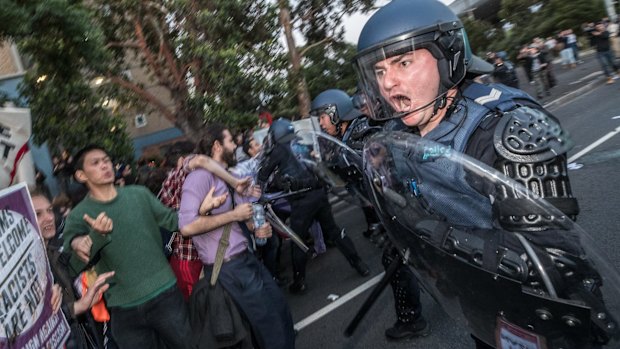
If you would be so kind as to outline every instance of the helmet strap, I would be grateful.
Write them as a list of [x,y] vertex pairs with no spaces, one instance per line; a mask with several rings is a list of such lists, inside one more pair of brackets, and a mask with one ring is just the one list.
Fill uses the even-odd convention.
[[440,82],[439,85],[438,91],[438,95],[435,100],[433,107],[433,116],[436,115],[439,110],[445,108],[447,104],[447,97],[448,89],[444,86],[442,82]]
[[436,115],[439,110],[445,108],[447,101],[446,95],[443,95],[436,99],[436,100],[433,107],[433,116]]

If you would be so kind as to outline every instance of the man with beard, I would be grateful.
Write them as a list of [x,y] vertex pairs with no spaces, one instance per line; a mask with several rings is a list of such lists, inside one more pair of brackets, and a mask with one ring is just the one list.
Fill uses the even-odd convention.
[[[242,229],[241,224],[245,224],[259,238],[270,238],[271,228],[268,222],[260,227],[253,227],[252,219],[252,207],[250,203],[235,203],[239,198],[229,194],[225,202],[219,207],[202,211],[201,204],[212,189],[213,195],[221,196],[231,192],[224,181],[205,169],[196,169],[187,176],[184,183],[179,212],[179,226],[181,234],[185,237],[192,237],[194,245],[202,262],[205,266],[205,279],[210,279],[212,274],[218,276],[217,281],[228,294],[249,323],[259,348],[282,349],[294,348],[294,332],[292,318],[290,311],[282,293],[269,272],[248,249],[249,242]],[[197,145],[196,153],[208,155],[224,168],[234,166],[236,146],[228,129],[220,124],[209,125],[204,137]],[[214,267],[217,257],[224,251],[220,272]],[[225,250],[220,249],[221,239],[226,247]]]

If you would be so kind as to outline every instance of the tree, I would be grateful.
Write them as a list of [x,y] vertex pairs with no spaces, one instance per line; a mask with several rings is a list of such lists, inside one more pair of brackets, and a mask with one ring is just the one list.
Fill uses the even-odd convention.
[[[231,126],[253,127],[257,107],[261,105],[264,91],[269,90],[270,81],[269,76],[277,74],[268,62],[278,49],[276,8],[266,0],[250,1],[213,0],[209,1],[170,1],[164,2],[127,0],[114,2],[102,2],[96,5],[97,19],[105,31],[107,46],[115,55],[114,65],[107,75],[109,81],[124,88],[161,113],[194,140],[200,139],[203,123],[223,122]],[[136,60],[149,72],[156,83],[168,92],[172,103],[171,107],[164,104],[142,86],[122,73]],[[127,59],[128,54],[135,59]]]
[[555,36],[560,31],[571,28],[579,35],[582,22],[596,21],[605,16],[605,11],[603,0],[576,0],[572,1],[558,0],[502,0],[499,16],[501,20],[500,24],[511,23],[511,29],[502,37],[498,35],[489,46],[494,50],[508,50],[515,49],[537,37]]
[[539,25],[539,29],[548,33],[556,32],[570,28],[579,33],[583,22],[594,22],[598,21],[606,15],[605,5],[603,0],[577,0],[569,2],[558,0],[549,0],[548,5],[542,8],[543,18],[547,18]]
[[[342,88],[350,90],[354,89],[355,84],[355,75],[351,66],[351,60],[355,51],[353,47],[344,42],[342,22],[344,15],[351,14],[358,11],[365,12],[369,11],[374,7],[375,0],[301,0],[292,8],[288,0],[279,0],[280,22],[286,36],[289,55],[288,83],[292,90],[296,91],[297,109],[297,115],[308,116],[310,109],[310,98],[327,88]],[[305,41],[304,45],[298,47],[293,35],[294,31],[300,33]],[[286,110],[292,108],[283,106],[287,103],[281,103],[280,108]],[[281,96],[281,101],[286,100],[286,96]]]
[[476,20],[468,18],[464,18],[462,21],[467,33],[468,39],[473,52],[479,55],[482,55],[489,50],[493,42],[503,38],[503,30],[495,28],[488,22],[483,20]]
[[[99,140],[116,146],[129,145],[121,115],[146,109],[156,110],[178,127],[191,139],[199,140],[204,123],[220,121],[234,127],[251,127],[255,123],[256,111],[273,88],[269,77],[279,75],[269,63],[278,48],[276,7],[267,1],[196,0],[146,1],[79,1],[53,0],[42,2],[25,2],[1,0],[3,5],[2,17],[18,18],[9,25],[0,27],[2,37],[12,38],[33,64],[24,81],[23,91],[35,116],[34,128],[38,141],[48,140],[53,145],[72,148],[84,145],[85,141]],[[170,102],[165,102],[128,74],[129,69],[137,66],[147,72],[151,80],[149,84],[158,86],[168,94]],[[105,105],[117,105],[110,109]]]
[[0,29],[0,36],[14,40],[33,65],[25,75],[22,85],[22,93],[26,97],[33,116],[33,129],[34,141],[39,144],[47,141],[52,149],[67,148],[71,150],[92,143],[98,143],[108,148],[112,155],[119,157],[129,157],[132,152],[132,145],[124,130],[124,124],[120,116],[101,106],[103,90],[90,89],[89,80],[104,67],[108,57],[102,46],[102,33],[90,24],[88,10],[63,1],[55,0],[34,3],[9,1],[3,0],[1,6],[11,21],[0,20],[4,24]]

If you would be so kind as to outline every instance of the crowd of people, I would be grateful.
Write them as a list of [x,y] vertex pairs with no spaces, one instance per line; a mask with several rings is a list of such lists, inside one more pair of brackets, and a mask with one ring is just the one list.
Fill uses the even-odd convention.
[[545,39],[537,37],[521,47],[516,55],[516,64],[509,59],[509,55],[506,51],[488,52],[486,57],[488,62],[494,65],[494,70],[492,74],[493,80],[514,88],[519,88],[519,80],[517,72],[518,65],[523,68],[528,83],[534,86],[536,97],[541,100],[551,95],[551,89],[557,85],[553,64],[557,58],[564,69],[573,69],[584,62],[582,48],[586,46],[595,50],[597,59],[601,66],[607,84],[613,84],[618,77],[619,70],[616,60],[620,55],[620,37],[618,37],[618,23],[611,21],[607,18],[596,23],[592,22],[584,23],[581,28],[584,37],[581,42],[573,30],[569,28],[561,31],[555,36],[550,36]]
[[[369,267],[357,251],[352,239],[333,217],[324,182],[299,160],[291,145],[296,137],[290,120],[261,117],[261,124],[270,128],[264,144],[259,144],[250,131],[233,133],[226,127],[215,123],[207,126],[199,143],[179,142],[168,148],[163,166],[144,160],[134,173],[130,164],[114,164],[105,148],[89,144],[71,156],[67,151],[54,160],[54,170],[64,192],[51,200],[39,190],[30,192],[57,283],[51,300],[54,310],[62,309],[72,323],[72,337],[66,348],[192,348],[223,347],[276,349],[295,347],[295,329],[283,287],[296,296],[307,293],[306,268],[310,255],[291,243],[292,279],[289,284],[281,273],[279,253],[285,240],[268,223],[255,218],[264,189],[288,192],[288,211],[280,212],[295,233],[311,246],[313,237],[336,247],[350,266],[361,278],[370,275]],[[361,154],[369,135],[382,130],[399,130],[447,145],[480,161],[527,185],[518,172],[507,170],[516,164],[564,169],[560,171],[543,171],[540,180],[568,190],[539,193],[565,209],[573,201],[566,169],[566,149],[556,149],[549,143],[528,151],[548,154],[544,157],[495,149],[493,134],[501,134],[507,118],[525,117],[543,122],[523,128],[560,128],[558,120],[519,88],[515,67],[505,52],[487,54],[488,64],[468,51],[460,20],[443,4],[434,0],[415,1],[395,0],[375,13],[363,28],[354,62],[360,83],[355,97],[336,89],[327,89],[312,100],[312,115],[317,117],[323,132],[346,143]],[[382,261],[386,271],[395,265],[391,282],[397,321],[384,332],[387,338],[395,340],[429,335],[431,328],[422,314],[418,281],[395,243],[386,241]],[[563,64],[570,69],[580,61],[576,37],[570,29],[560,32],[553,47],[538,37],[522,49],[517,58],[524,66],[539,99],[549,95],[555,81],[548,52],[560,44]],[[609,83],[615,78],[616,67],[609,42],[609,24],[600,23],[587,28]],[[384,228],[372,202],[361,205],[368,228],[364,235],[376,238]],[[492,201],[480,203],[489,209],[471,213],[472,220],[485,227],[493,226]],[[491,74],[500,83],[482,84],[473,80],[481,74]],[[472,332],[477,348],[495,347],[493,343]],[[471,186],[466,177],[455,176],[454,182],[465,187]],[[482,103],[492,91],[500,91],[501,98]],[[309,233],[314,220],[320,225],[321,236]],[[525,223],[513,229],[525,232],[532,227]],[[74,287],[76,278],[84,288]]]

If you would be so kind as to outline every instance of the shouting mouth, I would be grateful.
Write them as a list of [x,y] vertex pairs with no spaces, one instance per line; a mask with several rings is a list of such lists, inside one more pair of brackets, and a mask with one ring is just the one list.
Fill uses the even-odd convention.
[[393,105],[396,110],[396,111],[401,113],[410,111],[412,106],[412,102],[410,98],[399,94],[400,95],[396,95],[391,98],[392,102]]

